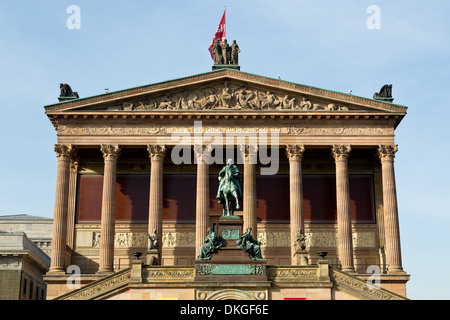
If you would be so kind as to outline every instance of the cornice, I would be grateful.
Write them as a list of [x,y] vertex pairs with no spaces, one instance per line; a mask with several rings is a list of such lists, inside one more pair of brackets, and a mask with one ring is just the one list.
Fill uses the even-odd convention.
[[375,113],[357,112],[316,112],[299,112],[295,113],[281,112],[238,112],[234,113],[224,112],[206,112],[202,113],[182,112],[134,112],[118,111],[105,113],[98,112],[80,112],[58,113],[49,115],[50,120],[57,130],[59,124],[65,124],[81,125],[88,124],[128,124],[130,125],[141,124],[167,125],[193,123],[195,121],[201,121],[208,125],[224,125],[227,123],[235,125],[239,124],[244,126],[259,125],[274,125],[279,127],[293,125],[318,125],[346,123],[365,125],[371,125],[382,124],[396,128],[405,115],[398,113],[391,114],[379,112]]

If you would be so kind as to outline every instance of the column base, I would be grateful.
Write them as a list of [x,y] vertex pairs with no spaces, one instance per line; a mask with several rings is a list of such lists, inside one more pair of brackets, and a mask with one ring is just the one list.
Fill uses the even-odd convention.
[[399,267],[395,268],[389,267],[387,271],[387,274],[408,274],[402,269],[404,268]]
[[106,275],[115,273],[114,270],[108,269],[100,269],[95,273],[97,274]]
[[50,275],[61,275],[66,274],[65,269],[61,268],[53,268],[52,270],[52,268],[45,274]]
[[355,274],[357,273],[355,269],[353,268],[355,267],[342,267],[341,270],[343,272],[349,273],[351,274]]

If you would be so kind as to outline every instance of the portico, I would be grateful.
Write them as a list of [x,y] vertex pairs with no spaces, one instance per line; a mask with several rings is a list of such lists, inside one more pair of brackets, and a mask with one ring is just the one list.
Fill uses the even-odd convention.
[[[406,107],[398,105],[254,75],[230,69],[221,69],[212,72],[151,85],[46,106],[46,113],[57,131],[59,141],[55,147],[58,159],[52,260],[49,275],[64,274],[68,265],[77,263],[86,274],[110,274],[129,266],[136,251],[142,251],[147,264],[148,236],[156,229],[158,237],[155,264],[163,266],[192,265],[206,236],[208,227],[214,228],[221,212],[216,201],[218,168],[223,165],[231,154],[241,173],[243,198],[235,214],[243,218],[244,229],[252,228],[253,236],[261,241],[263,255],[271,265],[301,265],[295,247],[297,231],[304,230],[307,240],[308,262],[312,264],[318,261],[317,251],[327,251],[330,263],[342,271],[353,274],[365,273],[367,265],[376,265],[389,274],[404,274],[401,258],[398,211],[394,169],[394,154],[398,151],[393,132],[406,114]],[[224,89],[246,99],[227,100],[227,105],[222,105],[220,97]],[[182,158],[193,161],[180,161],[179,146],[185,153]],[[210,105],[209,95],[214,95],[218,103]],[[71,174],[71,164],[77,162],[76,174]],[[294,103],[283,104],[287,97]],[[196,135],[203,139],[199,145]],[[200,133],[196,122],[201,122]]]

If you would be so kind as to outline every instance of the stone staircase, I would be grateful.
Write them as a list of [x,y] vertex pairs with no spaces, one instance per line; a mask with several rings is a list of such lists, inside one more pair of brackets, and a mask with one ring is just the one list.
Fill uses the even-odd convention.
[[[267,266],[268,281],[273,285],[278,286],[288,283],[302,283],[315,287],[326,287],[348,293],[358,299],[367,300],[408,300],[407,298],[388,290],[378,287],[371,287],[366,281],[347,273],[338,270],[329,266],[326,262],[321,265],[299,266]],[[135,288],[140,284],[157,283],[171,283],[175,282],[180,284],[185,283],[194,288],[196,287],[194,279],[195,271],[195,266],[154,266],[142,265],[142,263],[133,263],[132,267],[120,271],[88,284],[80,288],[57,297],[55,300],[90,300],[103,299],[125,289],[131,285]]]
[[132,268],[131,267],[122,270],[86,285],[80,288],[67,293],[57,297],[53,300],[93,300],[104,297],[123,287],[126,287],[129,283],[131,278],[131,274]]
[[368,285],[367,281],[362,280],[349,274],[330,267],[330,280],[332,281],[335,288],[342,291],[347,292],[360,298],[364,300],[408,300],[407,298],[397,294],[391,291],[378,287]]

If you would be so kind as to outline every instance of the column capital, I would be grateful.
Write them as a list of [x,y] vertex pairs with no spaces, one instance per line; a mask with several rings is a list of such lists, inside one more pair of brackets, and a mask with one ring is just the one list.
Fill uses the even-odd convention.
[[290,162],[293,161],[301,161],[302,158],[304,153],[305,149],[303,145],[287,145],[286,148],[286,154]]
[[79,165],[80,161],[80,158],[74,154],[73,154],[70,160],[70,168],[71,172],[78,172]]
[[71,145],[59,144],[55,144],[54,149],[57,155],[57,158],[61,160],[70,160],[76,153],[76,149]]
[[121,152],[121,147],[118,145],[101,145],[101,151],[103,155],[105,161],[110,160],[108,161],[116,160],[119,156]]
[[166,154],[166,146],[164,145],[147,145],[147,149],[149,154],[150,159],[153,161],[163,161],[164,158]]
[[393,161],[395,156],[395,154],[398,150],[398,146],[396,145],[379,145],[377,150],[377,154],[379,157],[381,161]]
[[332,148],[332,154],[336,162],[337,161],[347,161],[350,153],[351,149],[350,145],[333,145]]
[[240,153],[242,157],[246,162],[248,161],[252,164],[256,164],[257,162],[257,158],[258,146],[256,145],[249,144],[247,145],[240,145],[239,148]]

